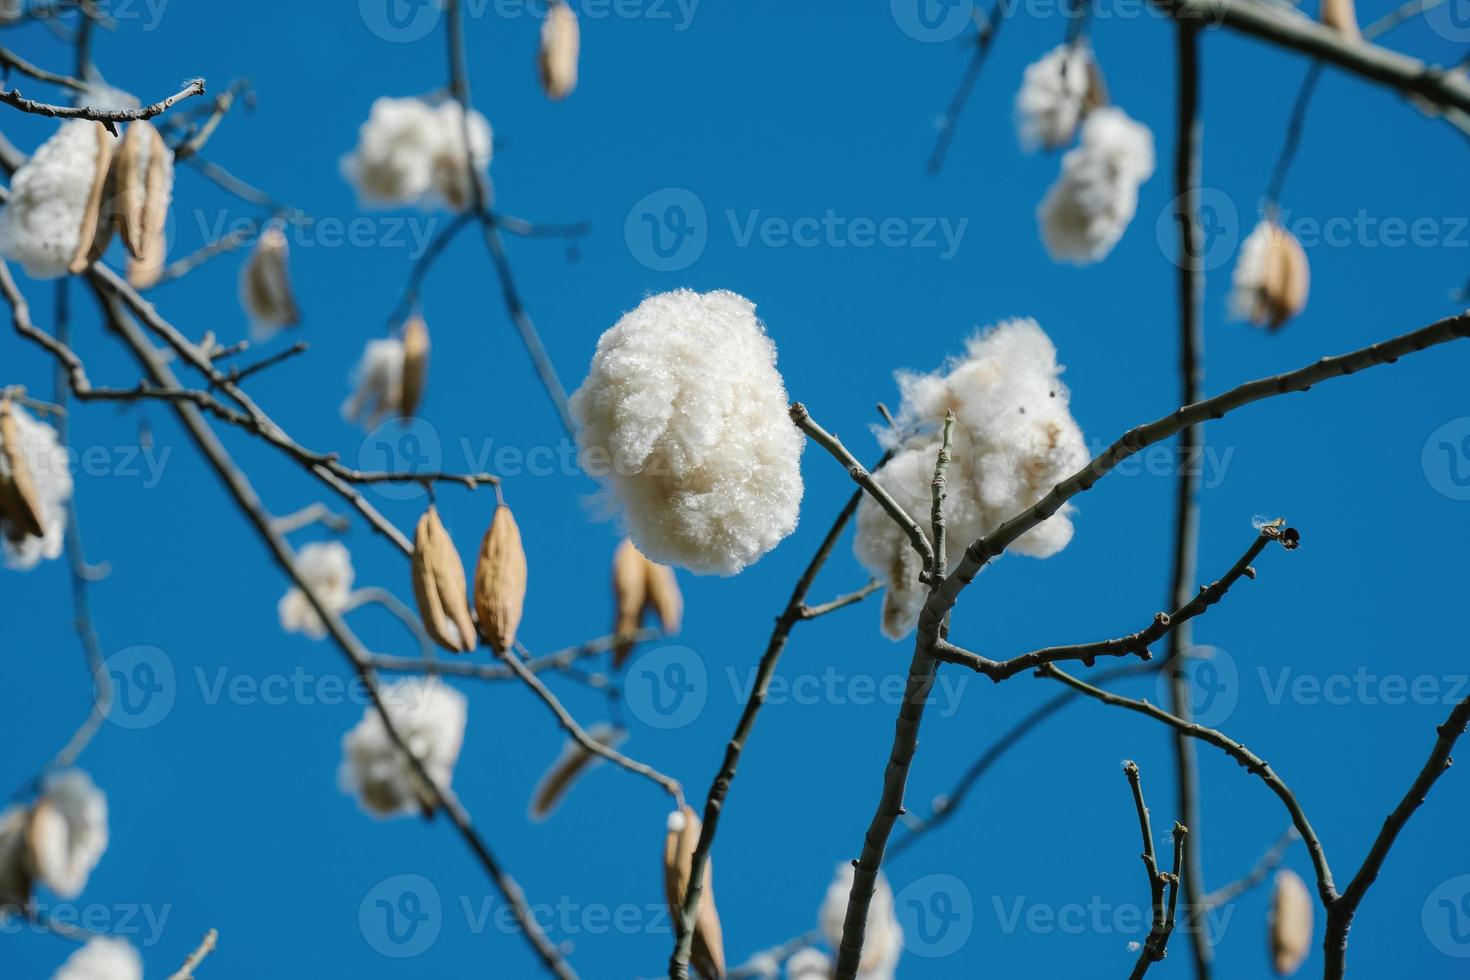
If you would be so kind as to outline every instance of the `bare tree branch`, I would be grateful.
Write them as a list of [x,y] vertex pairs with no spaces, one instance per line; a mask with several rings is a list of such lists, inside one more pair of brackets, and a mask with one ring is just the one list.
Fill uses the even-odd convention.
[[53,118],[70,119],[88,119],[102,123],[112,134],[117,135],[116,123],[151,119],[163,113],[181,100],[205,93],[205,79],[193,79],[182,91],[159,102],[136,109],[101,109],[88,106],[58,106],[27,99],[17,90],[0,91],[0,101],[23,111]]

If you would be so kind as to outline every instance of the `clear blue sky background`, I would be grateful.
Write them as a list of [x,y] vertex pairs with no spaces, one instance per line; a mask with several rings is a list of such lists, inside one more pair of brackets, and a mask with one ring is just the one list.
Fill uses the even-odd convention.
[[[574,258],[561,242],[510,240],[519,285],[569,388],[581,382],[597,336],[650,291],[728,288],[752,297],[776,342],[788,390],[867,458],[875,401],[896,401],[892,370],[935,366],[974,329],[1008,316],[1035,316],[1057,342],[1083,431],[1097,445],[1177,404],[1169,159],[1173,141],[1172,26],[1135,6],[1110,5],[1094,37],[1115,101],[1154,130],[1163,167],[1142,189],[1138,217],[1108,261],[1083,270],[1050,263],[1032,217],[1059,160],[1018,151],[1010,111],[1022,69],[1065,33],[1050,3],[1007,22],[940,177],[923,172],[936,121],[969,54],[964,40],[916,41],[886,4],[701,3],[692,11],[630,0],[632,17],[585,9],[581,87],[562,105],[543,100],[532,68],[539,21],[521,8],[470,3],[469,54],[477,98],[502,142],[492,167],[498,206],[535,221],[591,221]],[[374,821],[335,786],[340,736],[362,713],[315,686],[348,671],[334,647],[281,633],[274,611],[284,580],[167,411],[76,409],[74,439],[104,463],[77,481],[89,557],[113,570],[92,592],[106,652],[155,647],[173,670],[172,702],[151,728],[106,727],[82,761],[110,796],[113,841],[80,901],[51,910],[86,909],[142,947],[150,976],[166,976],[211,925],[222,942],[200,976],[517,977],[535,974],[525,942],[497,926],[498,898],[447,822]],[[1248,545],[1253,515],[1286,515],[1304,534],[1299,552],[1274,550],[1196,629],[1220,668],[1211,719],[1261,753],[1299,793],[1344,881],[1426,757],[1451,697],[1465,694],[1464,563],[1470,508],[1457,481],[1470,459],[1437,448],[1466,434],[1468,346],[1455,345],[1236,414],[1209,427],[1200,575],[1212,580]],[[1284,198],[1293,219],[1350,223],[1335,241],[1307,241],[1314,282],[1307,313],[1275,337],[1225,318],[1230,261],[1263,192],[1304,62],[1216,31],[1204,38],[1205,185],[1221,222],[1205,303],[1209,392],[1403,332],[1456,310],[1451,293],[1470,273],[1464,139],[1389,93],[1328,71]],[[887,869],[906,897],[945,895],[970,913],[943,942],[904,956],[902,977],[1125,976],[1147,897],[1122,759],[1139,760],[1161,841],[1174,815],[1169,736],[1150,721],[1093,703],[1076,703],[995,768],[957,818]],[[112,81],[152,100],[188,76],[253,77],[259,108],[230,115],[207,151],[246,178],[338,225],[362,214],[336,166],[375,96],[423,94],[446,81],[441,31],[412,42],[385,38],[372,4],[170,2],[160,13],[130,0],[95,52]],[[820,690],[777,698],[760,717],[715,846],[717,894],[731,963],[811,927],[834,866],[855,856],[879,790],[896,708],[868,692],[907,669],[909,648],[880,638],[874,602],[798,629],[780,671]],[[670,949],[658,868],[667,798],[638,778],[600,768],[545,825],[524,819],[529,792],[562,743],[553,718],[518,686],[462,683],[472,711],[454,786],[534,902],[563,907],[550,923],[585,977],[657,976]],[[957,638],[993,656],[1138,630],[1163,605],[1166,588],[1173,465],[1111,476],[1081,500],[1074,543],[1047,562],[1008,557],[983,575],[954,617]],[[828,458],[808,451],[802,526],[775,552],[735,580],[681,577],[689,608],[682,644],[704,668],[703,706],[671,731],[632,711],[629,752],[679,777],[702,802],[773,617],[850,485]],[[412,257],[397,219],[442,223],[441,214],[376,213],[367,243],[351,247],[308,232],[295,238],[293,261],[311,351],[254,383],[260,401],[306,445],[380,465],[337,411],[351,366],[397,300]],[[436,342],[426,416],[452,469],[470,468],[459,445],[564,448],[559,427],[510,325],[482,247],[465,237],[433,273],[423,306]],[[1397,847],[1351,934],[1356,977],[1464,975],[1468,916],[1447,917],[1467,891],[1469,777],[1444,778]],[[86,710],[89,687],[71,625],[67,572],[60,561],[4,580],[0,780],[20,785],[64,742]],[[607,631],[613,525],[595,520],[591,480],[560,470],[506,479],[532,561],[523,641],[545,652]],[[930,713],[910,783],[919,813],[1011,722],[1056,691],[1025,676],[1001,686],[946,671],[951,690]],[[1246,871],[1288,822],[1266,787],[1202,745],[1204,862],[1211,889]],[[825,216],[966,223],[956,253],[933,247],[763,245],[739,235],[749,221]],[[232,256],[156,292],[157,303],[189,335],[243,336]],[[697,259],[678,271],[651,269],[641,199],[673,187],[690,190],[705,210]],[[392,958],[375,903],[401,874],[423,875],[442,909],[419,956]],[[1267,977],[1264,889],[1230,906],[1218,939],[1222,977]],[[301,469],[231,432],[225,437],[277,513],[326,498]],[[186,254],[226,217],[254,214],[186,170],[178,177],[174,257]],[[98,384],[138,379],[77,289],[77,342]],[[348,534],[360,582],[410,595],[405,560],[359,525]],[[46,977],[71,949],[66,941],[21,930],[0,945],[5,977]],[[464,554],[476,549],[494,497],[446,488],[441,507]],[[1389,41],[1436,62],[1455,60],[1467,39],[1446,20],[1402,28]],[[50,364],[7,332],[0,335],[1,380],[48,391]],[[412,653],[400,626],[372,610],[351,618],[376,650]],[[2,40],[45,66],[66,67],[65,49],[30,27]],[[865,581],[845,541],[814,593],[833,596]],[[265,684],[301,673],[307,696],[215,696],[216,683]],[[562,680],[556,688],[584,722],[603,716],[601,696]],[[6,110],[4,133],[31,150],[51,126]],[[1384,219],[1429,219],[1423,248],[1382,232]],[[158,480],[132,458],[144,422],[165,462]],[[423,502],[374,495],[388,515],[410,528]],[[21,280],[43,325],[50,325],[52,286]],[[1187,948],[1177,938],[1159,978],[1189,976]],[[1391,5],[1364,0],[1365,23]],[[1301,846],[1287,860],[1311,880]]]

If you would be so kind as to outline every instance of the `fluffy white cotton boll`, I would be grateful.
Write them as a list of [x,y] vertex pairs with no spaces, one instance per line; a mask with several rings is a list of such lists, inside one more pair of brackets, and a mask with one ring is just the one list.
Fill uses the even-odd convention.
[[[892,980],[902,949],[902,930],[895,914],[893,895],[887,880],[880,871],[868,911],[863,949],[858,975],[861,980]],[[847,907],[854,877],[854,869],[849,862],[838,866],[819,912],[819,928],[833,950],[840,948]]]
[[808,947],[798,951],[789,958],[786,965],[786,980],[830,980],[834,965],[829,957],[819,949]]
[[1147,128],[1131,120],[1119,109],[1108,107],[1092,111],[1084,124],[1081,145],[1064,155],[1061,172],[1037,210],[1043,241],[1053,259],[1083,265],[1104,258],[1119,241],[1136,212],[1139,184],[1153,174],[1154,158],[1152,137]]
[[[370,206],[390,206],[432,203],[436,197],[455,208],[463,208],[471,198],[463,112],[457,102],[450,101],[435,105],[420,98],[383,98],[375,100],[367,120],[360,128],[357,148],[341,160],[342,172],[356,188],[362,204]],[[488,166],[492,151],[492,133],[487,120],[476,111],[468,118],[469,140],[477,172]]]
[[109,838],[107,800],[84,771],[73,769],[60,772],[47,778],[43,794],[32,810],[28,835],[31,862],[37,878],[62,898],[75,898],[84,888],[90,874],[107,848]]
[[87,207],[98,163],[97,123],[87,120],[71,120],[64,123],[12,176],[9,201],[0,212],[0,254],[21,264],[29,276],[40,279],[64,276],[79,245],[81,226]]
[[698,292],[682,289],[649,297],[600,337],[587,380],[571,398],[584,469],[603,478],[625,518],[633,543],[648,559],[700,573],[737,574],[795,530],[803,488],[799,464],[805,440],[788,416],[787,392],[776,368],[776,351],[748,299],[728,291]]
[[[899,373],[902,402],[887,444],[897,452],[874,476],[900,506],[929,532],[934,467],[941,441],[940,428],[946,412],[956,413],[945,504],[950,572],[959,562],[967,545],[1035,504],[1047,491],[1086,464],[1089,457],[1082,432],[1072,416],[1054,345],[1034,319],[1013,319],[975,336],[967,343],[965,355],[950,360],[943,369],[929,374]],[[911,631],[928,592],[917,576],[922,566],[905,533],[876,503],[865,497],[859,508],[854,553],[870,572],[887,583],[881,623],[884,634],[896,640]],[[1063,549],[1072,537],[1071,507],[1065,506],[1010,545],[1013,552],[1043,559]]]
[[[350,603],[355,573],[348,549],[339,542],[318,542],[305,545],[297,555],[297,564],[304,579],[310,584],[325,606],[335,612],[342,612]],[[327,634],[326,625],[301,588],[292,587],[278,603],[278,612],[282,628],[288,632],[300,632],[314,639],[324,639]]]
[[1026,150],[1060,148],[1070,142],[1086,107],[1093,69],[1091,51],[1083,44],[1061,44],[1024,69],[1022,84],[1016,99],[1016,117],[1021,144]]
[[[74,489],[69,456],[53,427],[34,418],[19,404],[11,403],[9,410],[20,442],[20,454],[36,491],[43,536],[29,536],[0,519],[0,546],[6,567],[16,570],[29,570],[41,561],[58,558],[63,552],[68,506]],[[9,463],[4,452],[0,452],[0,475],[8,476]]]
[[143,964],[139,954],[130,943],[123,939],[107,937],[97,937],[90,940],[68,958],[52,977],[52,980],[143,980]]
[[[467,719],[466,697],[437,678],[407,678],[382,686],[381,697],[394,726],[431,778],[441,787],[449,786],[461,748]],[[356,796],[366,811],[384,817],[410,814],[433,807],[433,796],[392,742],[375,707],[368,706],[360,723],[342,737],[343,758],[338,777],[342,790]]]
[[347,421],[360,423],[369,430],[385,418],[401,414],[405,353],[404,343],[396,338],[373,339],[368,342],[353,376],[354,394],[342,405],[342,414]]

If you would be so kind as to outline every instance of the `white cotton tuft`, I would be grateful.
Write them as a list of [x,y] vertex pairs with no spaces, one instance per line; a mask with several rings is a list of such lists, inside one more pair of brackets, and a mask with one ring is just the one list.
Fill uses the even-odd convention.
[[[863,950],[858,971],[859,980],[892,980],[902,949],[903,932],[895,914],[893,893],[881,871],[877,877],[875,889],[869,905],[864,936]],[[832,949],[839,950],[848,903],[854,879],[854,869],[850,863],[839,864],[819,911],[818,926]]]
[[[20,455],[35,488],[39,504],[39,515],[43,536],[28,536],[4,520],[0,520],[0,546],[6,567],[16,570],[29,570],[43,560],[53,560],[63,552],[69,501],[74,490],[68,451],[60,443],[55,428],[34,418],[19,404],[12,402],[9,409],[20,441]],[[5,452],[0,451],[0,477],[10,476]]]
[[74,898],[82,892],[90,874],[107,848],[109,838],[107,800],[85,772],[72,768],[55,774],[46,779],[44,793],[32,809],[28,834],[31,861],[37,878],[62,898]]
[[78,249],[82,223],[88,204],[98,164],[97,123],[89,120],[71,120],[64,123],[12,176],[9,201],[0,212],[0,254],[22,264],[27,274],[40,280],[68,275],[68,266]]
[[[326,607],[336,612],[344,610],[350,602],[355,573],[348,549],[339,542],[316,542],[305,545],[297,555],[297,565],[303,577],[312,587]],[[278,612],[282,628],[288,632],[300,632],[314,639],[324,639],[327,634],[326,625],[301,588],[293,587],[279,601]]]
[[[409,677],[382,686],[381,698],[395,728],[435,783],[442,787],[449,787],[462,744],[468,714],[465,696],[436,677],[423,678]],[[337,778],[343,791],[355,795],[366,812],[385,817],[432,811],[435,799],[393,743],[375,707],[368,706],[361,721],[342,738],[343,758]]]
[[1103,107],[1089,114],[1082,128],[1081,144],[1063,157],[1061,173],[1037,209],[1044,244],[1053,259],[1083,265],[1103,259],[1119,241],[1136,212],[1139,185],[1150,177],[1154,168],[1153,138],[1149,130],[1115,107]]
[[347,421],[360,423],[370,430],[385,418],[401,414],[405,357],[405,348],[402,340],[394,337],[368,341],[353,376],[354,394],[342,405],[342,414]]
[[[465,136],[465,118],[460,104],[450,99],[436,105],[420,98],[382,98],[373,102],[368,120],[360,126],[358,146],[340,161],[343,174],[354,185],[364,206],[433,205],[441,202],[453,210],[464,210],[473,198]],[[468,134],[476,173],[484,172],[492,159],[493,135],[486,117],[473,111],[468,120]]]
[[684,830],[687,823],[687,818],[682,810],[675,810],[670,812],[667,819],[667,830],[671,833],[680,833]]
[[776,351],[748,299],[725,290],[702,293],[680,289],[647,298],[600,337],[588,377],[571,399],[584,469],[603,478],[624,515],[633,543],[650,560],[700,573],[735,574],[761,557],[795,529],[803,490],[799,464],[805,440],[788,416],[787,393],[776,367]]
[[1086,109],[1094,67],[1091,52],[1085,44],[1061,44],[1024,69],[1022,85],[1017,95],[1015,109],[1020,142],[1025,149],[1057,149],[1071,142],[1079,121]]
[[808,947],[798,951],[789,958],[786,965],[786,980],[830,980],[833,970],[833,964],[830,958],[820,950],[813,947]]
[[[934,469],[941,443],[940,425],[949,410],[956,414],[944,509],[950,571],[958,564],[967,545],[1033,505],[1056,484],[1088,462],[1083,434],[1069,411],[1069,392],[1061,381],[1054,345],[1034,319],[1013,319],[971,338],[964,354],[933,374],[899,373],[902,403],[894,424],[899,435],[884,435],[895,456],[875,473],[875,479],[929,534]],[[896,640],[911,631],[928,592],[918,579],[922,566],[905,533],[871,498],[865,496],[858,508],[855,553],[867,570],[887,583],[881,620],[884,634]],[[1065,506],[1015,541],[1008,550],[1043,559],[1063,549],[1072,538],[1071,506]]]
[[99,936],[92,939],[71,955],[53,975],[51,980],[143,980],[143,967],[141,957],[134,947],[125,939]]

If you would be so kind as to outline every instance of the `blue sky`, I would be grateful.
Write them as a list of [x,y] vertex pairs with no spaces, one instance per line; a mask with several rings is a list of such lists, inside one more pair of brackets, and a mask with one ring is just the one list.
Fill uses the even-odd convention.
[[[1142,187],[1137,218],[1108,260],[1082,270],[1049,262],[1032,213],[1059,161],[1017,149],[1010,108],[1022,69],[1065,34],[1054,3],[1023,4],[1002,32],[940,176],[923,172],[938,118],[969,51],[916,28],[904,2],[848,6],[641,0],[582,6],[582,84],[560,105],[541,97],[532,65],[540,16],[512,0],[469,2],[468,47],[477,101],[497,131],[496,206],[534,221],[591,223],[579,242],[509,240],[522,294],[568,387],[580,383],[598,335],[646,294],[680,286],[733,289],[752,298],[777,345],[788,391],[866,458],[876,401],[895,403],[894,369],[934,367],[975,329],[1009,316],[1035,316],[1057,342],[1078,421],[1095,446],[1176,406],[1175,323],[1168,159],[1173,144],[1172,26],[1137,3],[1109,3],[1093,38],[1115,102],[1153,129],[1164,168]],[[280,573],[167,412],[84,406],[74,412],[74,445],[93,452],[77,487],[89,558],[112,569],[92,594],[106,652],[164,664],[173,677],[161,716],[145,727],[108,724],[82,760],[110,798],[113,842],[80,900],[46,907],[130,936],[153,976],[167,976],[211,925],[222,937],[201,978],[295,975],[425,978],[534,975],[526,943],[499,924],[499,900],[446,822],[374,821],[335,787],[340,738],[363,710],[334,686],[349,671],[336,649],[279,630]],[[1453,345],[1234,415],[1207,428],[1200,577],[1213,580],[1250,544],[1252,517],[1285,515],[1304,535],[1298,552],[1274,550],[1195,629],[1220,671],[1211,720],[1267,758],[1300,797],[1344,881],[1430,751],[1435,727],[1470,686],[1462,617],[1469,506],[1463,481],[1470,346]],[[191,75],[252,78],[259,105],[228,117],[207,155],[319,218],[291,241],[308,353],[256,380],[257,398],[302,443],[376,467],[375,446],[337,414],[362,343],[382,332],[422,236],[446,221],[439,213],[362,212],[337,168],[375,96],[422,94],[445,84],[442,27],[431,8],[393,28],[380,4],[116,3],[119,32],[99,37],[95,53],[112,82],[154,100]],[[1381,89],[1327,71],[1282,201],[1313,265],[1307,313],[1273,336],[1225,318],[1230,263],[1265,187],[1304,62],[1218,30],[1204,37],[1205,201],[1219,217],[1205,302],[1208,392],[1406,331],[1457,310],[1452,293],[1470,274],[1464,138]],[[1122,759],[1138,760],[1161,841],[1174,815],[1169,734],[1138,716],[1082,702],[1047,724],[987,776],[959,816],[888,869],[903,897],[952,899],[954,929],[906,954],[900,976],[1126,975],[1148,901]],[[811,927],[834,866],[855,856],[877,797],[908,647],[881,639],[872,602],[798,629],[740,770],[715,849],[716,889],[731,963]],[[449,469],[500,468],[531,557],[523,641],[540,653],[606,632],[614,526],[598,519],[592,482],[559,462],[568,446],[510,325],[482,247],[464,237],[430,276],[423,305],[436,345],[424,417]],[[670,946],[658,868],[667,799],[650,783],[600,768],[542,825],[524,819],[531,788],[562,745],[554,720],[528,692],[507,684],[464,684],[471,716],[454,786],[585,977],[658,976]],[[1048,561],[1006,557],[982,576],[955,614],[955,637],[992,656],[1141,629],[1165,601],[1174,463],[1169,453],[1109,478],[1079,501],[1074,543]],[[629,753],[679,777],[702,802],[774,616],[850,487],[843,471],[811,450],[801,527],[773,553],[736,579],[681,578],[689,610],[678,651],[644,652],[701,666],[700,704],[671,729],[631,693]],[[1470,855],[1462,829],[1470,781],[1451,771],[1416,817],[1362,908],[1349,950],[1354,976],[1462,974]],[[64,742],[87,708],[88,680],[70,626],[68,576],[60,562],[4,579],[6,635],[0,673],[0,779],[20,785]],[[1006,727],[1055,690],[1024,675],[1000,686],[950,670],[925,726],[909,796],[919,813]],[[1210,889],[1246,871],[1288,823],[1266,787],[1202,745],[1204,863]],[[234,256],[156,291],[158,305],[188,335],[244,336]],[[1266,977],[1265,891],[1252,892],[1218,917],[1221,976]],[[249,209],[187,171],[178,178],[172,256],[181,256]],[[324,498],[318,484],[262,446],[224,434],[270,506],[282,514]],[[73,289],[77,341],[95,383],[134,384],[138,372],[102,331],[83,291]],[[358,524],[346,536],[362,584],[410,594],[405,561]],[[3,943],[5,976],[48,977],[70,944],[11,925]],[[462,552],[472,555],[495,502],[490,493],[443,489],[439,505]],[[1442,18],[1401,28],[1390,43],[1442,64],[1464,53],[1465,32]],[[372,909],[411,890],[432,916],[416,944],[393,945]],[[48,390],[51,367],[37,351],[0,333],[3,381]],[[371,610],[350,619],[375,650],[412,653],[400,626]],[[38,63],[64,69],[66,49],[30,27],[0,40]],[[866,581],[845,541],[813,593],[823,599]],[[555,688],[584,723],[604,717],[602,696],[563,680]],[[6,111],[4,134],[30,150],[52,125]],[[384,512],[408,529],[424,503],[373,491]],[[50,326],[53,286],[21,280],[41,325]],[[646,216],[692,232],[686,251],[652,239]],[[1181,936],[1156,977],[1189,975]],[[1418,246],[1394,229],[1421,221]],[[1300,845],[1287,863],[1311,879]],[[1122,690],[1157,698],[1151,679]],[[1364,0],[1364,22],[1391,8]],[[888,220],[887,243],[863,235]]]

